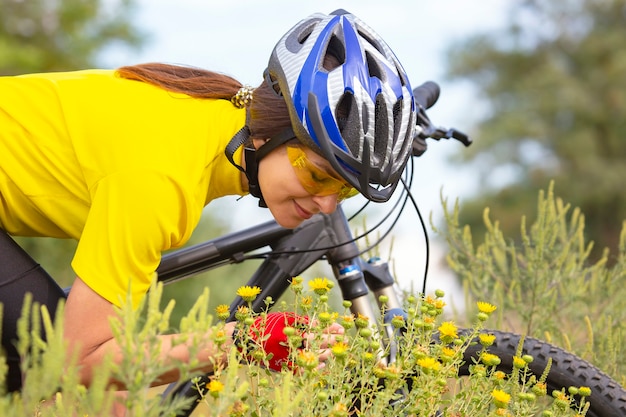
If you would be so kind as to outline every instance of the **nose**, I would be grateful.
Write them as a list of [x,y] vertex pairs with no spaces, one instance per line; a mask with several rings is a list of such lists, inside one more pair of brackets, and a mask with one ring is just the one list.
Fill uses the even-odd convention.
[[331,214],[336,210],[338,202],[338,194],[330,194],[332,195],[318,196],[313,196],[313,200],[323,214]]

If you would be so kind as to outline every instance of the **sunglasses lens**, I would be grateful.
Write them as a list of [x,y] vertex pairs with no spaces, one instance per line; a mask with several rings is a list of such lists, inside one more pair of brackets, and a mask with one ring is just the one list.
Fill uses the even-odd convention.
[[287,146],[287,154],[298,179],[305,190],[310,194],[321,196],[337,194],[340,201],[358,194],[358,191],[344,182],[332,176],[314,164],[308,159],[304,150],[298,146]]

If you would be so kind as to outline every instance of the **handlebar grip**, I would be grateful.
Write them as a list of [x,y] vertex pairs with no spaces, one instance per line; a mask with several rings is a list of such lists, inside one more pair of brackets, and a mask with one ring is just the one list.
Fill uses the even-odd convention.
[[435,104],[439,97],[440,92],[440,88],[438,84],[432,81],[428,81],[413,89],[413,92],[415,99],[419,105],[425,109],[429,108]]

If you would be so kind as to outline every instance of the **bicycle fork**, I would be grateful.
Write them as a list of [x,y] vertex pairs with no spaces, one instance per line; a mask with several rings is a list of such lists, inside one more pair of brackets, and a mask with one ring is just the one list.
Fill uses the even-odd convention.
[[[381,312],[389,350],[385,356],[383,347],[379,352],[379,358],[385,365],[395,361],[397,349],[394,340],[394,330],[391,324],[391,319],[395,316],[400,315],[407,318],[395,287],[396,283],[389,269],[388,263],[377,256],[366,260],[359,256],[359,251],[348,225],[345,215],[331,216],[329,220],[333,222],[333,229],[336,241],[344,243],[328,251],[327,258],[339,285],[344,300],[349,300],[351,304],[351,312],[356,316],[366,316],[373,331],[372,334],[377,335]],[[373,309],[372,296],[378,308],[378,312]]]

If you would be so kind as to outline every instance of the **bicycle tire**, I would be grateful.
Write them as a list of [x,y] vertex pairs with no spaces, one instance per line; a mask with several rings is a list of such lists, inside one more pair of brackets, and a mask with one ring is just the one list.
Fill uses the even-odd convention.
[[[546,382],[549,394],[554,390],[567,389],[571,386],[578,387],[585,386],[591,388],[592,393],[588,399],[590,406],[586,417],[611,417],[626,416],[626,390],[618,383],[598,368],[581,358],[563,349],[546,342],[525,336],[521,353],[531,355],[534,359],[528,366],[537,377],[543,373],[551,358],[552,363]],[[500,357],[501,363],[497,368],[508,373],[513,369],[513,357],[517,351],[521,336],[513,333],[494,330],[485,330],[484,333],[492,334],[496,337],[493,345],[488,348],[489,352]],[[473,344],[464,353],[464,364],[459,370],[459,376],[467,376],[469,372],[469,366],[474,363],[482,347],[478,344]]]

